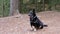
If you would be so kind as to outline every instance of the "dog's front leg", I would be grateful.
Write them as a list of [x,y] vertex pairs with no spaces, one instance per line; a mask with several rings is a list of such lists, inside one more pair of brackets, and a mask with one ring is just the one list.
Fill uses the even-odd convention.
[[36,29],[33,25],[31,29],[31,30],[36,31]]

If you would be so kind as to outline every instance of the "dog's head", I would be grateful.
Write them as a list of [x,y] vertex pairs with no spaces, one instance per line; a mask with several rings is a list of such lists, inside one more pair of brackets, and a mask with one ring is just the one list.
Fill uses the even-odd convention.
[[29,10],[30,12],[29,11],[29,16],[32,17],[36,16],[35,9]]

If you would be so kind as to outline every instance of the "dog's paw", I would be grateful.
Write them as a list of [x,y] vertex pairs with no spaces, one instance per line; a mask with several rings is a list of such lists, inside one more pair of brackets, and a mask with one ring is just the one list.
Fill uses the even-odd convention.
[[37,31],[35,28],[34,31]]
[[32,31],[35,29],[31,28]]
[[32,31],[34,28],[34,26],[32,26],[31,29]]
[[36,29],[33,25],[31,29],[32,31],[36,31]]
[[33,31],[35,27],[33,25],[31,29]]
[[41,28],[41,26],[38,27]]
[[43,26],[41,26],[40,29],[43,29]]

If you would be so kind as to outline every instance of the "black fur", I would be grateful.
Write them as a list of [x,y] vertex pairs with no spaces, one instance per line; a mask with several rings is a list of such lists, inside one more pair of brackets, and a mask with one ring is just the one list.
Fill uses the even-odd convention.
[[30,18],[30,22],[31,28],[33,26],[37,29],[43,29],[43,26],[47,26],[48,25],[43,25],[43,24],[37,17],[35,11],[35,9],[31,9],[33,10],[30,10],[29,14]]

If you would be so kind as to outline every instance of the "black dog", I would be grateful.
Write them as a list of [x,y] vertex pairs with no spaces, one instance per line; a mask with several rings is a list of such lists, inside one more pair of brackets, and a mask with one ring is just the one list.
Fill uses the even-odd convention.
[[48,26],[46,25],[44,25],[37,17],[35,11],[35,9],[31,9],[33,10],[30,10],[29,14],[30,20],[30,24],[32,28],[35,28],[35,30],[39,29],[43,29],[44,26]]

